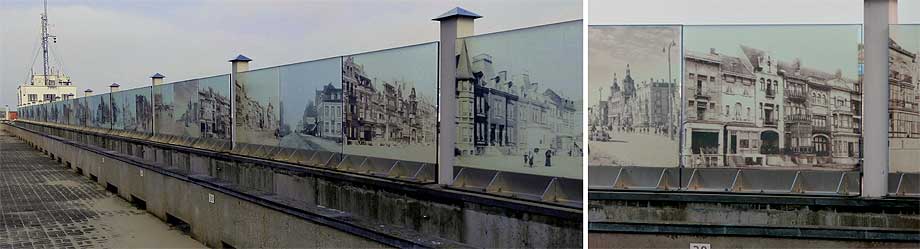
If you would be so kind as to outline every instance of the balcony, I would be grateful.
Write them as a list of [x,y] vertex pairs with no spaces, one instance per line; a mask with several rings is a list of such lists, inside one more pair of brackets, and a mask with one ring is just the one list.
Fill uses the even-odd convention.
[[827,134],[828,136],[831,132],[831,127],[829,126],[813,126],[813,133]]
[[806,91],[802,90],[786,90],[785,93],[786,98],[791,100],[793,101],[806,102],[808,97],[808,95]]
[[766,97],[769,98],[775,98],[776,90],[772,88],[768,88],[766,91]]
[[903,88],[914,89],[913,81],[912,76],[903,74],[899,74],[895,73],[889,74],[889,83],[893,85],[900,86]]
[[892,99],[890,100],[889,101],[889,109],[895,110],[908,111],[915,111],[917,110],[917,106],[915,102],[912,102],[899,99]]
[[803,123],[811,123],[811,115],[809,114],[789,114],[791,115],[787,115],[785,120],[786,122]]
[[778,123],[779,122],[775,119],[767,119],[769,120],[764,120],[763,124],[765,125],[763,126],[773,127],[777,127]]
[[700,90],[702,89],[698,89],[695,91],[694,97],[697,99],[702,99],[709,100],[710,98],[709,94],[707,92]]

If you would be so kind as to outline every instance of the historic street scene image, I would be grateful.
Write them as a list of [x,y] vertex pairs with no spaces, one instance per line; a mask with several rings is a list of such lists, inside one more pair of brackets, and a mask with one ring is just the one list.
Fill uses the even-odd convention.
[[589,62],[588,77],[589,103],[588,110],[589,166],[642,166],[675,167],[679,165],[679,154],[680,86],[678,80],[680,73],[681,31],[679,26],[593,26],[588,29]]
[[342,73],[342,58],[336,58],[295,64],[281,67],[281,124],[279,128],[280,142],[281,147],[311,150],[342,152],[344,110],[343,106]]
[[198,80],[198,117],[201,137],[227,140],[231,140],[231,111],[229,79],[229,75],[221,75]]
[[684,28],[684,68],[683,91],[686,102],[683,147],[683,165],[687,167],[775,167],[825,169],[852,169],[858,167],[862,153],[862,85],[859,73],[858,54],[860,43],[860,25],[799,25],[795,26],[688,26]]
[[374,52],[343,57],[342,66],[342,85],[344,89],[344,99],[345,113],[344,126],[346,139],[344,149],[345,154],[394,159],[417,162],[436,163],[437,154],[437,63],[437,42]]
[[582,141],[582,57],[581,22],[577,21],[472,37],[458,41],[457,88],[458,113],[457,120],[456,164],[460,166],[578,179],[582,179],[582,156],[584,152]]
[[173,89],[175,94],[173,104],[174,108],[173,121],[174,135],[186,137],[192,137],[196,138],[200,136],[200,132],[198,114],[198,80],[190,80],[177,83],[174,84]]
[[889,32],[890,37],[889,44],[889,127],[889,172],[920,172],[920,166],[917,165],[920,160],[920,99],[920,57],[920,24],[916,25],[891,25]]
[[124,109],[125,111],[125,129],[128,130],[140,132],[151,132],[152,128],[153,108],[152,101],[150,97],[151,89],[149,88],[143,88],[131,90],[127,96]]
[[[108,107],[108,95],[95,95],[88,98],[87,102],[89,106],[92,113],[90,123],[91,127],[98,128],[110,128],[109,117],[111,113],[110,109]],[[47,110],[43,110],[43,116],[47,118]]]
[[234,91],[235,110],[236,143],[279,146],[279,135],[278,131],[280,120],[279,100],[280,86],[278,68],[268,68],[239,73],[233,83]]
[[162,134],[175,135],[175,131],[174,112],[174,84],[155,85],[153,90],[154,110],[154,134]]

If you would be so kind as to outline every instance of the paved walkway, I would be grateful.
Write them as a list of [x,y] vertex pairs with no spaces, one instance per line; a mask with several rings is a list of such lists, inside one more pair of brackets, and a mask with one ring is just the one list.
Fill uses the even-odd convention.
[[11,248],[128,248],[145,247],[200,248],[204,246],[178,230],[172,229],[163,222],[145,211],[133,207],[122,199],[106,191],[100,186],[66,168],[40,153],[18,139],[9,135],[0,128],[0,249]]

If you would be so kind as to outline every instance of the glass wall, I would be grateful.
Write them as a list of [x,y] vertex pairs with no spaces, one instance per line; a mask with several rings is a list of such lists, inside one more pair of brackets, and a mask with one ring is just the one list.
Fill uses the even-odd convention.
[[684,26],[684,54],[683,87],[685,106],[683,131],[682,164],[686,167],[704,168],[711,167],[817,168],[847,170],[859,168],[862,156],[862,85],[858,64],[861,29],[860,25],[774,25],[770,26]]
[[898,172],[920,172],[920,133],[920,101],[918,101],[920,85],[920,37],[920,23],[911,25],[891,25],[889,31],[890,36],[889,51],[889,164],[889,171],[893,173]]
[[198,93],[198,80],[187,80],[154,87],[154,100],[155,122],[156,134],[169,135],[196,138],[200,137],[200,132],[198,114],[199,110]]
[[235,118],[234,123],[236,139],[236,143],[241,144],[267,145],[278,146],[280,135],[278,131],[280,124],[280,71],[278,67],[268,68],[238,73],[235,77],[233,87],[235,106]]
[[590,26],[588,33],[589,59],[588,79],[589,99],[588,104],[589,166],[630,166],[679,167],[680,105],[681,26]]
[[427,43],[419,45],[352,55],[343,58],[341,70],[341,78],[344,89],[344,133],[345,137],[344,154],[429,163],[437,163],[437,130],[438,43]]
[[342,61],[341,56],[329,59],[299,63],[280,67],[280,125],[278,132],[281,147],[318,151],[327,151],[341,153],[343,149],[343,118],[344,114],[343,103],[344,94],[342,88]]
[[231,138],[231,131],[232,123],[231,119],[230,76],[225,74],[206,78],[198,80],[198,107],[199,133],[201,138],[209,138],[229,141]]
[[458,40],[457,90],[458,112],[457,120],[456,165],[510,172],[577,179],[582,179],[582,158],[584,151],[582,128],[583,101],[582,21],[562,23],[463,38]]

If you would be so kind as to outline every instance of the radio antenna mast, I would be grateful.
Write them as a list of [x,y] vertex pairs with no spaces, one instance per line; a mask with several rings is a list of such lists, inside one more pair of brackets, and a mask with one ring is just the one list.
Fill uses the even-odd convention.
[[48,29],[48,21],[47,4],[47,0],[43,0],[43,4],[44,10],[41,16],[42,22],[42,38],[43,60],[43,76],[46,86],[52,86],[51,82],[49,78],[50,67],[49,58],[49,38],[53,38],[56,43],[56,36],[49,34]]

